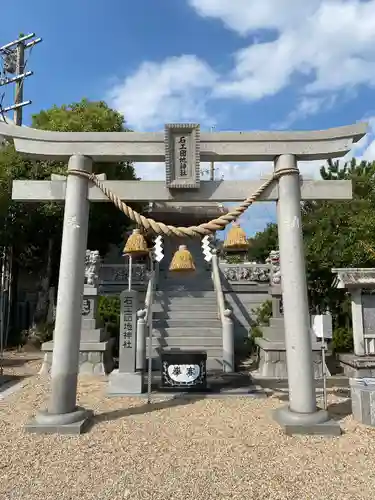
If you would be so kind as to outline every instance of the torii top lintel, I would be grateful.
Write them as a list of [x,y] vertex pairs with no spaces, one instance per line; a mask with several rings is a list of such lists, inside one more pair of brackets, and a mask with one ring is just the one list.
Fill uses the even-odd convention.
[[198,161],[272,161],[278,156],[284,154],[293,154],[300,160],[321,160],[343,156],[366,134],[367,124],[363,123],[317,131],[275,132],[258,131],[250,132],[200,132],[198,124],[178,124],[166,125],[166,132],[52,132],[0,123],[0,135],[13,139],[17,151],[41,159],[64,160],[75,154],[90,156],[94,161],[107,162],[125,160],[148,162],[164,162],[168,153],[167,133],[171,128],[177,131],[195,129],[195,142],[199,145],[196,152]]

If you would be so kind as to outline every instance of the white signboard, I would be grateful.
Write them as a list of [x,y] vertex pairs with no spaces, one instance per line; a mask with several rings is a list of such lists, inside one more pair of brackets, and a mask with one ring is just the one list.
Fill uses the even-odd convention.
[[316,337],[320,339],[332,339],[333,330],[332,327],[332,318],[331,314],[326,314],[322,315],[315,315],[311,316],[311,324],[313,332]]

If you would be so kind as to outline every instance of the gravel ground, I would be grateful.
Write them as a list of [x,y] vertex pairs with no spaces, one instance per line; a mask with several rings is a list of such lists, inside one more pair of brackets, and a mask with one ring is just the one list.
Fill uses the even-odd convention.
[[[284,403],[277,394],[265,400],[245,398],[179,401],[175,402],[164,400],[149,406],[137,398],[120,398],[108,399],[104,397],[105,381],[87,377],[81,378],[79,385],[79,404],[95,410],[95,424],[89,433],[81,436],[42,436],[23,433],[23,426],[32,414],[46,402],[48,388],[45,381],[36,376],[25,377],[23,389],[0,402],[0,500],[7,500],[87,500],[124,499],[185,500],[232,499],[365,500],[374,498],[375,482],[374,466],[375,448],[375,430],[357,424],[347,415],[349,406],[345,398],[331,394],[329,400],[336,419],[340,418],[345,434],[337,438],[307,437],[286,437],[271,418],[271,410]],[[15,375],[36,373],[41,361],[32,361],[20,366],[6,369]]]

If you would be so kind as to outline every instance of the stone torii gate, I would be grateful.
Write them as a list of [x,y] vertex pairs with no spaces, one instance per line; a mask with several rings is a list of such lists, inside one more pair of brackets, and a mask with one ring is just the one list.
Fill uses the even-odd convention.
[[199,124],[166,125],[164,133],[79,133],[42,131],[0,123],[0,135],[13,139],[16,150],[33,158],[68,161],[68,171],[75,171],[76,175],[68,175],[67,180],[35,181],[14,181],[12,199],[22,201],[65,201],[65,208],[55,329],[51,389],[47,410],[39,412],[26,429],[36,432],[80,433],[93,412],[76,406],[76,397],[85,257],[90,202],[109,201],[102,191],[91,183],[87,177],[77,175],[77,170],[89,175],[94,161],[105,162],[124,160],[140,162],[166,162],[166,181],[104,181],[103,185],[115,193],[121,200],[132,201],[194,202],[205,201],[230,202],[241,201],[260,188],[263,181],[200,181],[199,161],[272,161],[279,178],[264,190],[256,201],[276,201],[281,269],[289,393],[289,406],[276,412],[276,419],[287,432],[338,433],[340,428],[330,421],[328,413],[317,408],[312,363],[312,355],[300,205],[301,200],[337,200],[352,199],[351,181],[317,181],[300,179],[297,160],[322,160],[344,156],[366,133],[367,124],[359,124],[321,131],[301,132],[232,132],[200,133]]

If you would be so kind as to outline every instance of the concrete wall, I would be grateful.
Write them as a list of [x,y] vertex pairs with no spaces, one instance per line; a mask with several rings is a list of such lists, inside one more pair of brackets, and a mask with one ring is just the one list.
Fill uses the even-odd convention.
[[230,288],[225,290],[225,297],[226,303],[232,308],[235,328],[235,337],[238,348],[243,344],[243,339],[247,338],[251,324],[251,320],[255,318],[254,313],[251,311],[262,305],[266,301],[272,299],[268,292],[268,285],[232,285]]
[[201,247],[201,240],[197,238],[176,238],[171,237],[163,239],[163,247],[164,257],[160,264],[160,271],[167,272],[171,261],[175,252],[177,251],[180,245],[186,245],[188,249],[192,255],[197,271],[210,269],[210,265],[208,265],[204,259]]
[[[164,257],[160,264],[160,269],[158,285],[158,290],[166,290],[176,288],[185,289],[191,291],[200,291],[213,290],[213,283],[211,279],[211,265],[205,262],[201,247],[201,240],[197,238],[192,239],[188,238],[166,238],[163,244]],[[173,273],[169,272],[169,267],[174,254],[180,245],[186,245],[193,258],[196,270],[194,273]]]

